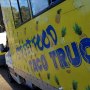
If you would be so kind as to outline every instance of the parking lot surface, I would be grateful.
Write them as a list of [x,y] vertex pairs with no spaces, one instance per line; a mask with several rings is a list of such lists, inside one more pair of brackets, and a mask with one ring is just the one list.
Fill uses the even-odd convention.
[[0,90],[32,90],[26,86],[17,84],[16,82],[10,83],[8,77],[8,72],[7,74],[8,71],[6,67],[0,67]]

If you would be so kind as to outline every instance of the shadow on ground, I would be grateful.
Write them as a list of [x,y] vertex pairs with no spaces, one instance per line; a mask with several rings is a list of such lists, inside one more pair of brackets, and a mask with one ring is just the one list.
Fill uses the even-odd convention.
[[[6,89],[6,90],[32,90],[26,86],[17,84],[15,81],[12,83],[10,83],[8,78],[8,70],[7,67],[0,66],[0,78],[4,78],[2,79],[3,80],[1,84],[1,86],[4,86],[4,87],[6,86],[6,87],[10,87],[7,89],[7,88],[4,89],[5,90]],[[5,83],[7,83],[6,85]],[[1,82],[1,81],[0,82]],[[5,85],[5,86],[4,85]],[[1,89],[0,89],[1,90]],[[3,89],[2,90],[3,90]]]

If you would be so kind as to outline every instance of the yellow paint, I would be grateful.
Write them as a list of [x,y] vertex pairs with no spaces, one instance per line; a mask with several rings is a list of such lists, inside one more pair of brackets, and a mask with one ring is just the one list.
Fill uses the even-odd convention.
[[0,52],[0,55],[5,55],[6,52]]
[[[58,69],[55,69],[54,65],[48,53],[59,48],[63,48],[64,50],[64,46],[69,45],[72,53],[72,56],[75,57],[73,51],[71,47],[71,43],[76,41],[78,46],[80,44],[78,43],[82,40],[81,39],[86,37],[90,38],[90,0],[67,0],[63,2],[47,11],[46,12],[31,20],[26,23],[15,29],[13,21],[12,13],[10,7],[7,12],[5,11],[7,10],[3,9],[5,20],[8,18],[10,19],[6,25],[8,36],[9,41],[9,45],[11,49],[12,58],[14,63],[13,62],[14,67],[16,67],[20,69],[26,73],[31,74],[31,75],[41,79],[45,82],[57,88],[59,88],[61,85],[64,89],[65,90],[73,90],[72,87],[72,83],[75,79],[78,83],[78,89],[76,90],[86,90],[86,88],[89,84],[90,86],[90,64],[86,63],[84,59],[82,57],[82,63],[79,67],[75,68],[74,66],[70,64],[70,68],[62,69],[60,66],[58,59],[56,57],[56,61],[58,65]],[[32,47],[32,51],[30,48],[24,47],[26,48],[26,52],[23,48],[23,55],[21,51],[17,53],[16,50],[16,48],[24,44],[27,39],[29,39],[31,40],[35,35],[40,34],[38,35],[42,34],[42,30],[47,30],[45,29],[49,26],[47,25],[52,25],[56,31],[57,35],[58,41],[57,45],[52,45],[52,47],[48,49],[45,48],[43,51],[38,50],[37,51],[33,45]],[[48,65],[48,69],[47,71],[43,70],[42,71],[34,72],[33,66],[32,68],[29,63],[29,62],[33,60],[36,60],[36,58],[40,58],[42,54],[43,55],[44,55],[47,61]],[[73,28],[76,22],[79,26],[80,26],[83,33],[83,36],[80,36],[75,33],[73,29]],[[55,19],[56,19],[57,12],[60,8],[62,11],[61,11],[59,19],[60,19],[60,23],[56,23]],[[66,32],[66,36],[64,37],[61,36],[61,31],[63,27],[66,27],[67,31]],[[57,77],[59,81],[60,85],[56,85],[58,84],[55,82],[55,77]],[[39,21],[38,30],[36,30],[36,22]],[[49,72],[50,74],[50,80],[48,80],[47,75]],[[24,28],[26,28],[26,36],[24,33]],[[88,52],[89,55],[90,53],[90,49],[86,51]],[[52,41],[50,38],[50,43],[52,43]],[[32,52],[31,53],[27,55],[28,52]],[[70,63],[68,59],[66,61]],[[19,46],[19,41],[21,42]],[[18,35],[17,37],[17,33],[18,31]],[[46,42],[48,42],[47,39]],[[22,42],[23,40],[23,44]]]

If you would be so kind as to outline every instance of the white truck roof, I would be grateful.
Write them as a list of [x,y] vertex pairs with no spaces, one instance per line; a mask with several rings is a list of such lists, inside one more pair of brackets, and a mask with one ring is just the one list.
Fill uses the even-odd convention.
[[2,45],[6,46],[6,31],[5,31],[1,33],[0,34],[0,44],[4,44]]

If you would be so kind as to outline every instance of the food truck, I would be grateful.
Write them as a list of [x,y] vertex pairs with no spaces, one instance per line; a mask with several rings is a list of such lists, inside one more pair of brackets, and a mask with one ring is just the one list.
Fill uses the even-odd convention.
[[8,40],[10,51],[11,56],[12,64],[13,67],[9,67],[10,75],[17,78],[18,78],[20,84],[27,84],[30,86],[36,86],[43,90],[90,90],[90,0],[0,0],[0,1],[2,8],[3,13],[4,21],[6,28]]

